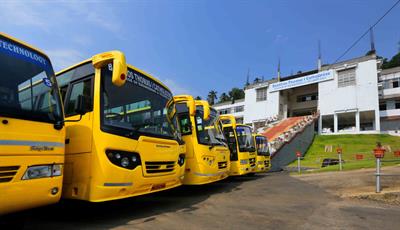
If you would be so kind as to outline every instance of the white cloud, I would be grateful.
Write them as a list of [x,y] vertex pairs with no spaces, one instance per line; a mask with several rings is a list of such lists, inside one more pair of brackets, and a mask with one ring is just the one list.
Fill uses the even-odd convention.
[[84,60],[86,56],[81,52],[77,50],[69,49],[57,49],[53,50],[46,50],[46,52],[49,56],[53,63],[52,63],[56,72]]
[[1,21],[9,24],[13,24],[19,26],[29,26],[36,27],[42,30],[48,31],[49,28],[47,26],[50,20],[46,20],[40,12],[36,10],[39,5],[38,2],[33,2],[11,1],[7,2],[2,2],[0,5],[0,15]]
[[120,21],[116,18],[119,18],[114,13],[111,6],[107,6],[98,2],[72,1],[63,2],[65,7],[70,10],[74,13],[80,15],[80,20],[83,19],[87,22],[94,26],[100,27],[108,31],[113,33],[117,33],[117,34],[122,32],[122,27]]
[[111,5],[108,5],[103,2],[88,1],[57,1],[53,2],[37,1],[7,1],[0,4],[0,20],[8,24],[13,25],[37,28],[46,32],[55,32],[52,30],[62,28],[62,25],[66,23],[72,23],[76,25],[81,26],[86,24],[92,27],[101,28],[109,32],[116,33],[117,37],[123,38],[121,34],[123,32],[121,23]]
[[275,36],[274,42],[277,43],[284,43],[288,41],[289,37],[281,34],[279,34]]
[[175,81],[169,78],[165,78],[167,79],[160,80],[169,88],[171,88],[170,89],[174,95],[187,94],[192,94],[193,92],[193,91],[179,84]]

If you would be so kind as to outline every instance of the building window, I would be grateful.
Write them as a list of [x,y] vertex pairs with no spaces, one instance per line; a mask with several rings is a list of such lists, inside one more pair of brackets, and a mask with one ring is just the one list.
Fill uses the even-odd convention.
[[322,118],[322,124],[321,133],[333,133],[334,131],[334,115],[323,115]]
[[301,95],[297,97],[297,102],[301,102],[312,101],[318,100],[318,94],[316,93],[312,93],[314,94]]
[[364,111],[360,112],[360,130],[362,131],[366,131],[375,130],[375,111],[373,110],[369,111]]
[[398,88],[399,86],[399,79],[395,79],[394,81],[393,79],[392,86],[394,88]]
[[393,78],[395,79],[391,79],[385,80],[383,82],[383,88],[386,89],[399,88],[400,86],[400,78]]
[[338,132],[352,132],[356,131],[356,113],[354,112],[348,112],[346,113],[341,113],[337,114],[338,124]]
[[230,113],[229,110],[231,109],[221,109],[223,110],[219,110],[219,114],[221,115],[225,114],[229,114]]
[[395,101],[395,109],[400,109],[400,101]]
[[256,89],[256,99],[257,103],[259,101],[263,101],[267,100],[267,87],[263,87],[263,88]]
[[244,110],[244,106],[236,106],[235,108],[234,106],[234,112],[236,113],[245,111]]
[[355,68],[350,68],[352,69],[349,69],[338,71],[338,87],[344,87],[354,85],[356,84]]
[[382,102],[384,103],[380,103],[379,106],[379,110],[383,111],[387,110],[387,107],[386,102]]

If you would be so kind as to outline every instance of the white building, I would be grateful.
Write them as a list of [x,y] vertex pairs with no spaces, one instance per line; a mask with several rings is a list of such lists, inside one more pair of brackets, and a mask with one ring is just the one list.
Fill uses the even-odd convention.
[[396,67],[394,68],[382,70],[379,74],[379,84],[378,82],[379,90],[379,102],[381,125],[381,129],[385,131],[396,130],[400,130],[400,67]]
[[[375,133],[395,129],[400,129],[400,84],[400,67],[381,71],[379,67],[382,61],[376,58],[376,54],[372,54],[330,65],[323,66],[318,70],[313,70],[281,78],[280,81],[274,79],[249,85],[245,89],[245,100],[237,103],[244,106],[243,123],[251,124],[256,128],[264,126],[266,121],[273,117],[285,118],[295,116],[309,115],[318,111],[320,115],[319,124],[319,132],[323,134],[333,133]],[[219,111],[226,109],[226,104],[217,104],[213,106]],[[228,104],[232,109],[236,104]]]
[[244,115],[244,109],[245,101],[244,99],[240,99],[233,102],[232,101],[220,103],[213,106],[219,113],[220,114],[231,114],[235,116],[237,122],[239,123],[243,123]]

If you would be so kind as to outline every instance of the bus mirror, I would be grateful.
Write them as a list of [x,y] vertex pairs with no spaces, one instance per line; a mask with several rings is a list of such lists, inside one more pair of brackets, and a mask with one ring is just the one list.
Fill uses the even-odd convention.
[[75,106],[74,111],[78,114],[82,116],[87,112],[86,109],[86,105],[88,100],[85,99],[87,98],[83,95],[79,95],[77,98],[76,103],[75,101]]
[[119,51],[110,51],[103,53],[99,54],[92,57],[92,62],[94,67],[97,68],[102,68],[106,65],[112,63],[112,83],[117,86],[121,86],[124,85],[127,77],[127,66],[125,57],[124,53],[123,53]]

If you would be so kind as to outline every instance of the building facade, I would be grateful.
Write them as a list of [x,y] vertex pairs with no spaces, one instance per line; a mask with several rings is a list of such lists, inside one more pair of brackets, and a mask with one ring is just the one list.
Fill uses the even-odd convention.
[[[281,119],[289,117],[308,115],[318,112],[320,117],[318,123],[319,133],[323,134],[352,133],[378,133],[382,131],[400,130],[400,75],[400,67],[380,71],[381,60],[376,58],[376,54],[372,54],[330,65],[325,65],[317,69],[281,78],[280,80],[274,79],[248,85],[245,89],[245,99],[237,103],[245,109],[240,114],[245,124],[251,124],[255,128],[264,127],[269,120],[277,117]],[[227,106],[223,104],[217,104],[213,107],[222,113]],[[229,104],[232,109],[236,104]]]

